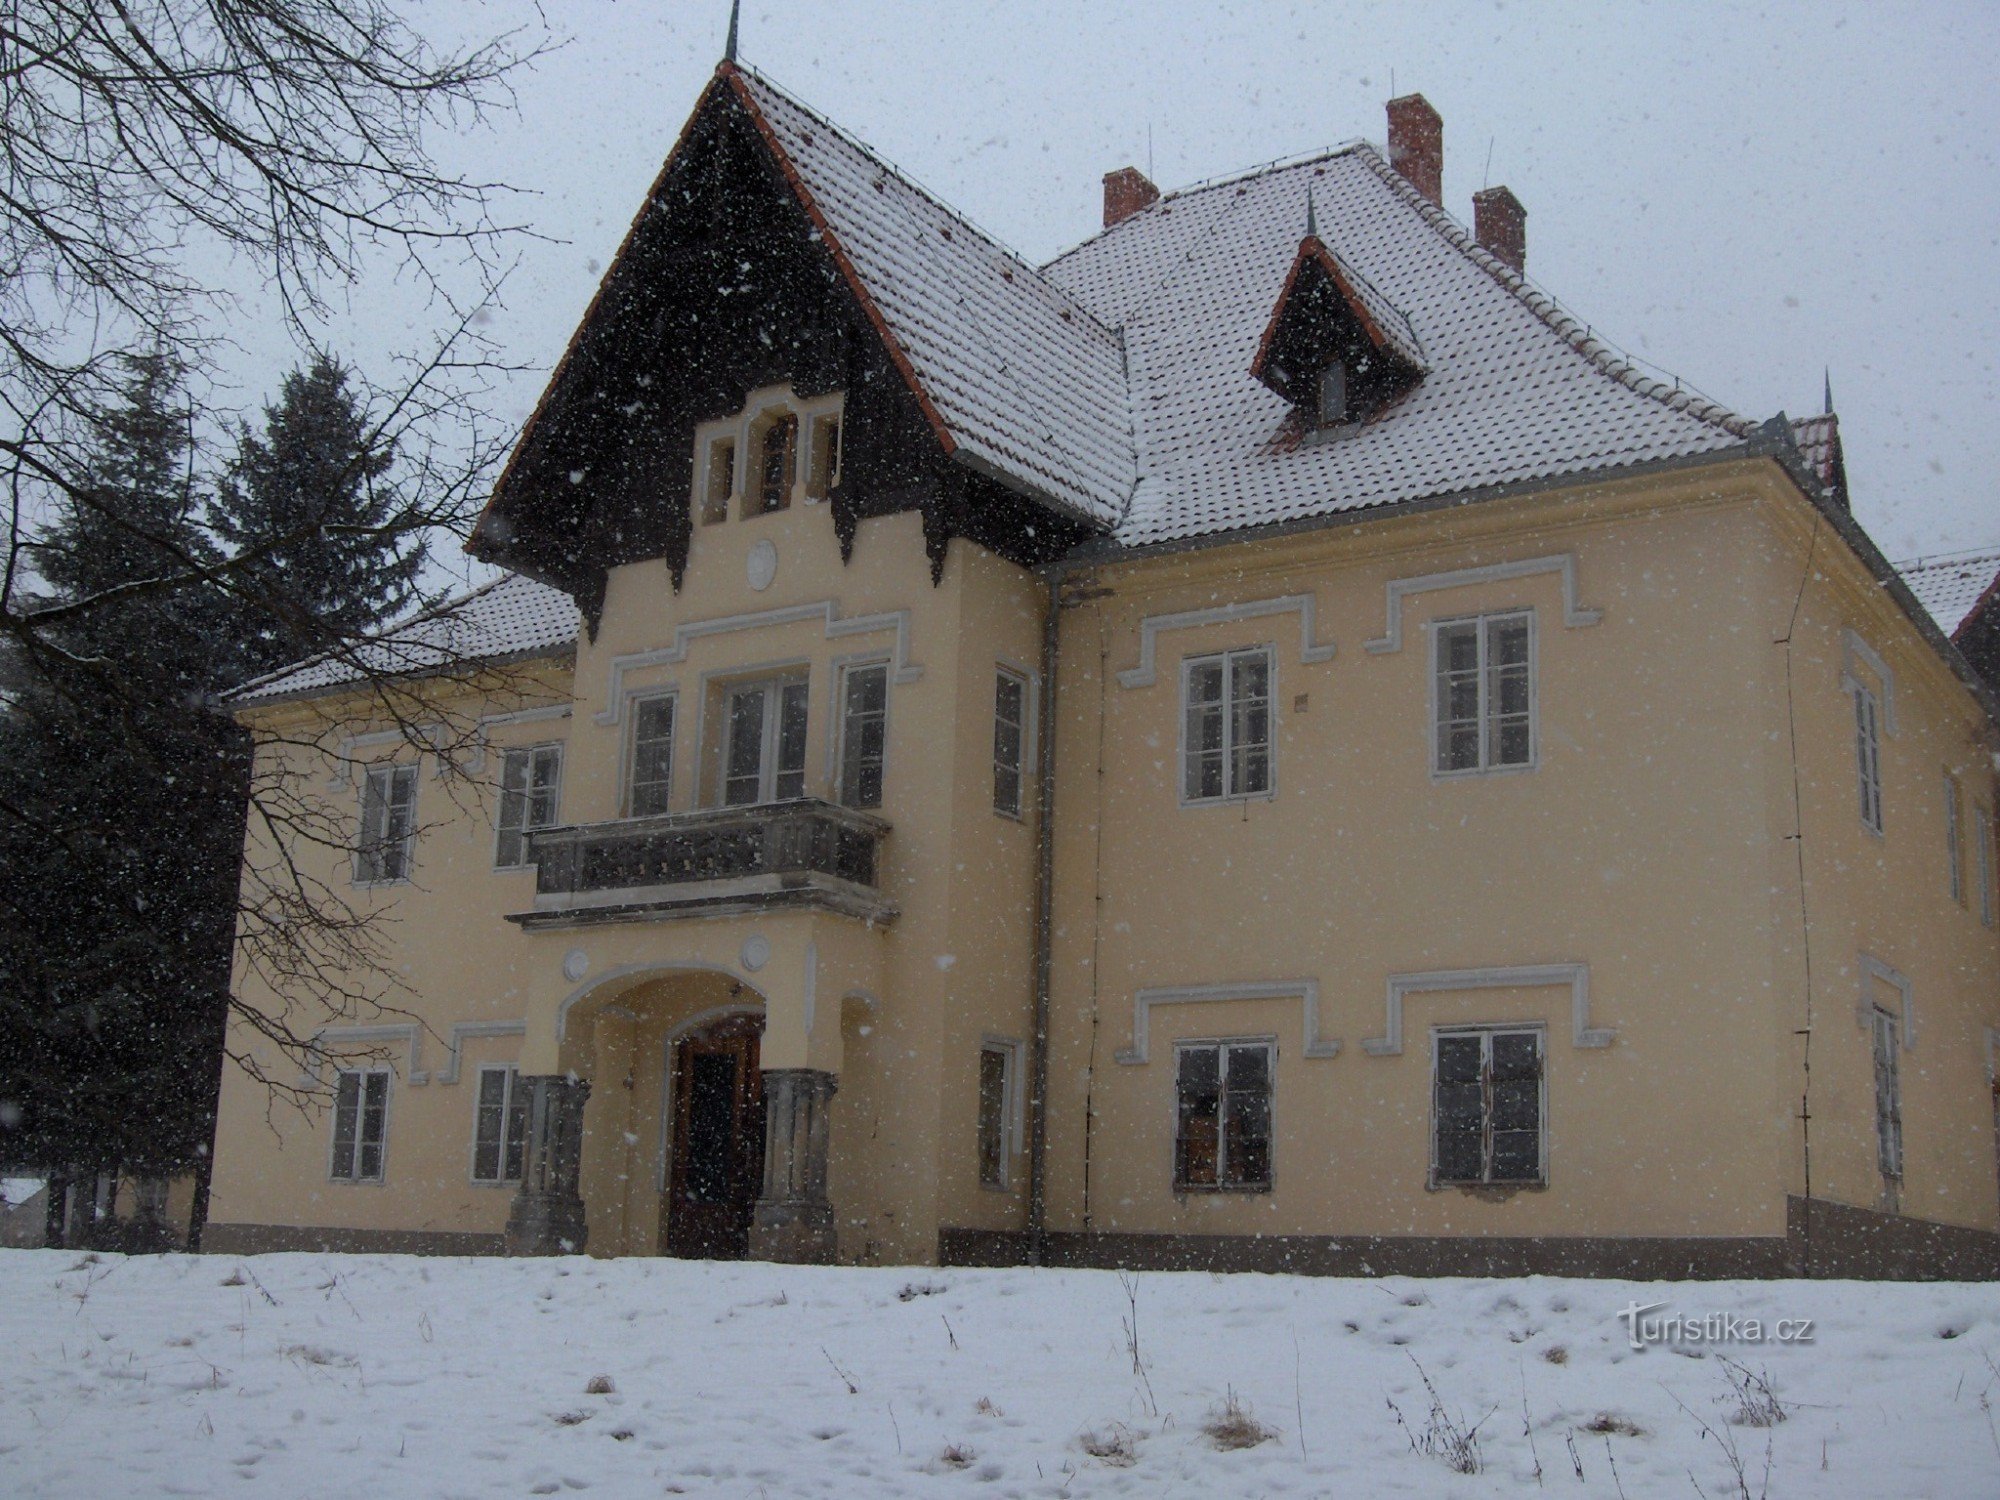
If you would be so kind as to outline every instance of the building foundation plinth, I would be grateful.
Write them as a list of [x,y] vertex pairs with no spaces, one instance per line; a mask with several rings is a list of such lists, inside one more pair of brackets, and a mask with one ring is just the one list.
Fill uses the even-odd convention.
[[506,1253],[527,1256],[583,1253],[589,1234],[580,1180],[583,1115],[590,1083],[565,1074],[519,1077],[516,1087],[527,1092],[526,1149],[521,1186],[511,1207],[505,1231]]
[[829,1124],[829,1105],[838,1085],[834,1073],[813,1069],[767,1069],[762,1073],[767,1115],[763,1188],[752,1217],[748,1250],[752,1259],[804,1264],[830,1264],[836,1259],[837,1235],[833,1208],[827,1196]]

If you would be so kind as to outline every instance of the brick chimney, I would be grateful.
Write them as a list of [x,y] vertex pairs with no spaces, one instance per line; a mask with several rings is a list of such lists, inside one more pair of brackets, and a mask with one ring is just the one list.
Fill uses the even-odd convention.
[[1508,187],[1496,185],[1473,194],[1475,236],[1479,243],[1517,272],[1524,273],[1526,241],[1525,230],[1526,210]]
[[1156,185],[1134,167],[1127,166],[1103,175],[1103,225],[1107,230],[1160,199],[1160,193]]
[[1411,94],[1390,100],[1387,105],[1389,165],[1433,204],[1441,206],[1442,146],[1442,118],[1421,94]]

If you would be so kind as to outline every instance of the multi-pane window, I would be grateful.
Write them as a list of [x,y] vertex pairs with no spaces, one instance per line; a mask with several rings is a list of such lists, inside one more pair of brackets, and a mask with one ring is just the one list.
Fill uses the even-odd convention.
[[1018,1154],[1018,1045],[1004,1042],[983,1043],[979,1054],[978,1093],[978,1165],[981,1185],[1004,1189],[1011,1185],[1013,1160]]
[[1186,660],[1183,671],[1184,733],[1184,800],[1191,802],[1258,796],[1271,791],[1271,654],[1267,648],[1255,648]]
[[1439,774],[1470,773],[1534,764],[1532,612],[1522,611],[1441,623],[1434,626],[1435,732],[1434,768]]
[[1177,1124],[1173,1183],[1176,1190],[1211,1188],[1268,1189],[1272,1179],[1272,1096],[1274,1049],[1269,1041],[1184,1042],[1177,1045]]
[[360,835],[356,855],[356,880],[364,884],[407,879],[411,864],[418,768],[408,765],[372,767],[367,772],[363,790]]
[[1965,901],[1963,870],[1964,866],[1959,784],[1954,776],[1947,772],[1943,776],[1945,850],[1948,863],[1948,887],[1952,901],[1961,904]]
[[842,674],[842,715],[840,745],[840,801],[853,808],[878,808],[882,803],[885,748],[888,669],[885,663],[850,666]]
[[1852,689],[1856,720],[1856,745],[1860,818],[1864,826],[1877,834],[1883,831],[1882,785],[1881,780],[1879,707],[1873,693],[1857,684]]
[[1994,824],[1990,811],[1975,805],[1973,816],[1974,855],[1979,915],[1983,924],[1993,926],[1995,918],[1994,851]]
[[724,805],[743,805],[804,797],[808,703],[808,685],[804,680],[786,679],[741,684],[729,690],[724,751]]
[[798,420],[796,416],[788,414],[773,420],[764,430],[759,445],[755,512],[764,513],[785,509],[789,503],[796,463]]
[[503,760],[495,865],[503,868],[520,866],[528,861],[528,833],[554,826],[558,818],[562,756],[561,746],[552,745],[506,750]]
[[636,699],[633,705],[633,737],[628,795],[629,814],[637,818],[668,812],[671,777],[676,703],[672,695],[658,695]]
[[1434,1032],[1433,1177],[1438,1184],[1536,1183],[1544,1180],[1542,1143],[1544,1108],[1543,1034],[1540,1028],[1474,1028]]
[[1886,1177],[1901,1178],[1903,1160],[1900,1085],[1900,1022],[1897,1014],[1878,1006],[1872,1010],[1873,1054],[1879,1170]]
[[340,1070],[335,1089],[334,1125],[330,1174],[334,1180],[358,1182],[383,1180],[384,1146],[390,1074],[386,1068]]
[[526,1142],[528,1105],[527,1090],[521,1087],[517,1069],[505,1065],[480,1068],[476,1113],[472,1179],[481,1182],[518,1182],[522,1179]]
[[1012,817],[1020,817],[1023,806],[1023,773],[1027,695],[1027,684],[1024,677],[1006,668],[997,668],[996,673],[993,759],[994,766],[993,804],[996,811]]

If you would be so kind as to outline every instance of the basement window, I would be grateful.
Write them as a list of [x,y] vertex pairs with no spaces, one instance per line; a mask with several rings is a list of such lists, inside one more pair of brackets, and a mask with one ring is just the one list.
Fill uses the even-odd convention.
[[978,1081],[978,1163],[980,1184],[988,1189],[1007,1190],[1013,1185],[1015,1161],[1021,1150],[1020,1042],[1011,1040],[988,1040],[980,1045]]
[[1267,1039],[1177,1042],[1177,1123],[1174,1169],[1175,1192],[1214,1190],[1269,1191],[1272,1181],[1273,1085],[1275,1044]]

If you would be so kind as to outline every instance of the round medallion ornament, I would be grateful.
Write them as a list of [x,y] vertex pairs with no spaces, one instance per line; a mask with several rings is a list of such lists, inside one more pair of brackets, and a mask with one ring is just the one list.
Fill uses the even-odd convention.
[[763,592],[773,583],[778,566],[779,558],[775,544],[767,538],[758,540],[748,551],[746,563],[748,585],[754,591]]
[[589,969],[589,960],[583,949],[576,948],[570,950],[565,956],[562,962],[562,971],[565,978],[573,983],[584,978]]
[[769,939],[761,934],[754,934],[745,939],[740,952],[740,959],[744,969],[751,972],[759,971],[770,961],[772,951]]

